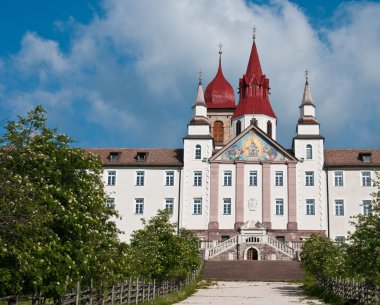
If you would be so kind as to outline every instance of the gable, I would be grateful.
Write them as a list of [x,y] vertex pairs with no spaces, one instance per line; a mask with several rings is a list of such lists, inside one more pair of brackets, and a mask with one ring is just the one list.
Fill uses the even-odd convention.
[[289,160],[283,152],[282,152],[258,132],[257,130],[251,129],[240,138],[239,138],[233,143],[223,152],[215,159],[225,161],[234,161],[238,160],[243,161],[284,161]]

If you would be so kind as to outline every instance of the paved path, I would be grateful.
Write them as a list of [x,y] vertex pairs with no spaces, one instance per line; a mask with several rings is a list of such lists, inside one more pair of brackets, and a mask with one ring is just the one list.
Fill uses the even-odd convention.
[[299,284],[278,282],[215,282],[215,285],[210,286],[207,288],[198,290],[196,293],[187,299],[177,304],[186,305],[252,305],[290,305],[305,304],[309,305],[318,304],[326,304],[316,300],[307,299],[302,290]]

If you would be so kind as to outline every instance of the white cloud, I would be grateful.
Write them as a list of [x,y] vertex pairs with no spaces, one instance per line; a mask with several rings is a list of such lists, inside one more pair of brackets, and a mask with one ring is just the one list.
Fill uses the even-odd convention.
[[[85,145],[106,146],[160,146],[181,146],[186,126],[191,114],[190,107],[195,96],[197,72],[202,68],[205,85],[215,76],[218,60],[217,45],[220,41],[224,45],[223,72],[234,88],[245,71],[251,46],[251,26],[257,26],[257,42],[263,70],[270,79],[272,89],[271,102],[279,119],[278,132],[282,145],[290,146],[297,119],[304,83],[303,75],[305,68],[309,69],[314,100],[317,107],[317,114],[329,146],[371,146],[380,128],[380,107],[377,98],[380,94],[378,51],[380,47],[380,4],[367,2],[341,5],[333,28],[315,29],[301,10],[295,5],[286,1],[274,1],[267,5],[248,5],[243,1],[214,0],[194,1],[188,0],[137,1],[105,0],[103,16],[95,16],[91,23],[85,25],[70,21],[68,27],[57,21],[62,31],[73,31],[68,51],[63,52],[58,42],[46,39],[35,33],[28,33],[23,38],[20,51],[4,64],[12,75],[17,75],[8,89],[8,101],[14,103],[14,109],[22,113],[25,106],[37,103],[43,91],[52,117],[57,118],[66,108],[70,116],[60,117],[59,123],[78,134]],[[104,139],[83,135],[83,127],[87,125],[100,127]],[[0,78],[7,92],[7,77],[0,71]],[[84,130],[91,132],[91,126]]]

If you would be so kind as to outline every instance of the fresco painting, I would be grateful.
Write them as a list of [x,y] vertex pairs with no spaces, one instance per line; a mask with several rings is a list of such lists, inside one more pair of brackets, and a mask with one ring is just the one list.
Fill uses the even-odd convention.
[[221,160],[231,160],[254,161],[285,161],[286,159],[283,154],[282,154],[270,144],[262,137],[252,131],[248,133],[234,144],[225,152],[221,156]]

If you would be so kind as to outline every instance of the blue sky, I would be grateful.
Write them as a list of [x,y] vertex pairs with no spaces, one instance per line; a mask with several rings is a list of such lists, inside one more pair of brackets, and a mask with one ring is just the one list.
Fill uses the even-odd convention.
[[284,147],[290,147],[299,113],[304,83],[304,70],[308,68],[313,97],[326,146],[332,148],[380,148],[380,112],[380,1],[323,1],[301,0],[297,1],[189,0],[137,1],[101,0],[14,0],[4,2],[0,10],[0,120],[14,119],[17,114],[24,114],[38,104],[42,104],[48,111],[49,124],[77,139],[79,147],[182,147],[182,139],[185,134],[196,92],[198,71],[202,69],[204,88],[212,80],[217,70],[219,41],[224,45],[223,70],[226,77],[235,89],[247,65],[251,42],[251,29],[254,24],[257,28],[257,44],[263,70],[271,81],[271,104],[278,118],[278,140]]

